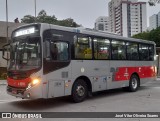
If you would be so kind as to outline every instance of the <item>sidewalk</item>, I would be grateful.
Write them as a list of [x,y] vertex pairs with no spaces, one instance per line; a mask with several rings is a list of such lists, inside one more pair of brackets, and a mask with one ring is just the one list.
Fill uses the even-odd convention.
[[7,81],[5,80],[0,80],[0,85],[6,85],[7,83]]

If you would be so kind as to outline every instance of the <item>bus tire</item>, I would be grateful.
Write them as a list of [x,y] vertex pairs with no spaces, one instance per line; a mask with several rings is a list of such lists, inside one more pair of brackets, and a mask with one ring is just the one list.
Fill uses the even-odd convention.
[[129,90],[130,92],[134,92],[138,90],[139,86],[139,82],[140,84],[139,80],[140,81],[137,75],[136,76],[135,74],[131,76],[129,83]]
[[72,90],[72,100],[76,103],[77,103],[81,102],[85,100],[88,94],[88,88],[86,82],[82,79],[78,79],[74,84]]

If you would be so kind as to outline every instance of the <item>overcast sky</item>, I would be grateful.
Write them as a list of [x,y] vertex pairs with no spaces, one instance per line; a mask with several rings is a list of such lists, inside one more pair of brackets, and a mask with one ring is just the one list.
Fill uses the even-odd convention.
[[[54,15],[59,19],[73,18],[78,24],[82,24],[84,27],[93,28],[95,20],[100,16],[107,16],[108,14],[108,2],[111,0],[37,0],[37,14],[40,10],[44,9],[47,13],[49,15]],[[8,0],[9,22],[10,20],[12,23],[17,16],[19,19],[20,20],[25,15],[33,15],[34,17],[34,0]],[[7,0],[0,0],[0,21],[5,21],[6,19],[6,6],[5,1]],[[160,10],[160,4],[155,5],[157,6],[151,7],[150,8],[147,4],[147,18],[148,20],[150,15],[157,14]],[[147,2],[149,0],[138,0]]]

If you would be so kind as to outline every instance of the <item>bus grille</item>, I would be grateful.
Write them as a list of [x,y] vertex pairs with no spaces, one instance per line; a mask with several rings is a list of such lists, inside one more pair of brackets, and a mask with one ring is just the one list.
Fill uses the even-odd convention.
[[24,91],[27,89],[21,88],[17,88],[9,86],[7,86],[7,91],[11,93],[14,91],[17,93],[15,94],[24,94]]
[[12,72],[8,72],[8,77],[15,80],[19,80],[26,79],[28,77],[26,73],[22,72],[16,73]]

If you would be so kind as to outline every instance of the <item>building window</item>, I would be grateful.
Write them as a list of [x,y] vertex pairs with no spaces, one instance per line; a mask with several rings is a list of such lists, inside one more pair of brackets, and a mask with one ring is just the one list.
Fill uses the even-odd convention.
[[104,31],[104,25],[102,24],[98,24],[98,30],[100,30]]

